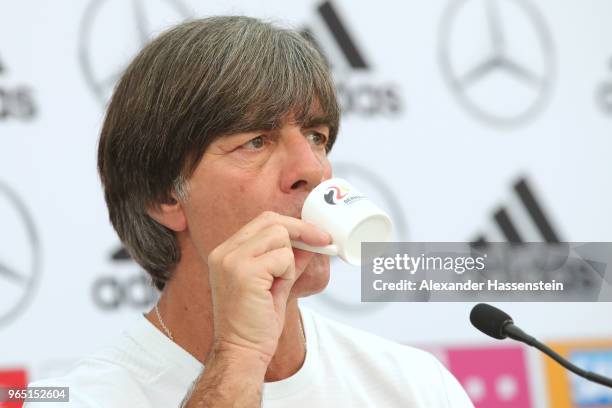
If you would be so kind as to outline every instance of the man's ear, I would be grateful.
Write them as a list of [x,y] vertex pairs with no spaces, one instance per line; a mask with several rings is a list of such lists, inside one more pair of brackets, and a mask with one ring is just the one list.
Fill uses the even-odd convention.
[[171,199],[166,202],[152,206],[147,209],[147,213],[155,220],[162,225],[175,232],[184,231],[187,227],[186,218],[182,204],[178,201],[174,195],[173,195]]

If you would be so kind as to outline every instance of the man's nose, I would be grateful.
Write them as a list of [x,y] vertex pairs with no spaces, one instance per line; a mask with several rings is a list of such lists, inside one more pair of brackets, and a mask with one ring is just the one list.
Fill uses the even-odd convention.
[[285,151],[281,181],[281,190],[286,193],[301,191],[309,192],[321,182],[325,173],[326,159],[323,152],[317,151],[299,127],[292,127],[283,135]]

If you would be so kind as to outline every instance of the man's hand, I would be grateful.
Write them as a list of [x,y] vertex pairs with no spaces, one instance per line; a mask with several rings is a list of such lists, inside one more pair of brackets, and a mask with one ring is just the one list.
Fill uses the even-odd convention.
[[208,260],[210,284],[212,293],[214,324],[214,339],[211,352],[207,360],[204,374],[195,384],[192,395],[188,396],[187,406],[259,406],[261,395],[261,389],[267,367],[274,354],[284,326],[286,305],[291,288],[308,264],[313,254],[298,250],[294,253],[290,240],[298,240],[313,246],[323,246],[329,244],[331,239],[328,234],[301,220],[271,212],[264,212],[243,227],[209,254]]
[[290,240],[299,240],[314,246],[323,246],[329,244],[330,238],[328,234],[301,220],[271,212],[264,212],[246,225],[214,250],[208,257],[209,272],[213,304],[215,345],[224,348],[238,347],[252,351],[269,363],[276,349],[278,339],[282,332],[284,324],[286,303],[292,287],[314,254],[300,251],[299,255],[295,257]]

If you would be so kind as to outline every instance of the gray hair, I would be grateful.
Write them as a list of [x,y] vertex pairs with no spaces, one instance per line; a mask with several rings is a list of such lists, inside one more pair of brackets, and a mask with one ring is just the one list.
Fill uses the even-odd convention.
[[316,48],[296,31],[280,28],[253,18],[238,16],[222,16],[189,21],[170,29],[148,44],[129,65],[117,85],[107,110],[98,147],[98,167],[111,222],[130,254],[151,276],[156,287],[162,291],[180,257],[180,250],[173,232],[148,216],[147,210],[173,200],[186,201],[188,197],[187,182],[207,147],[217,138],[234,133],[278,128],[287,114],[292,112],[298,125],[316,119],[330,126],[330,135],[327,152],[333,147],[338,130],[340,114],[334,85],[326,62]]

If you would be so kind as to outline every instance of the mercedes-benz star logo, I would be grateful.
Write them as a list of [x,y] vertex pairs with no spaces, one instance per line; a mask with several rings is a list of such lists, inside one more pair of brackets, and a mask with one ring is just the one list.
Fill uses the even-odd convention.
[[12,190],[0,183],[0,224],[2,228],[0,232],[0,327],[6,324],[20,313],[31,299],[33,293],[38,281],[41,259],[41,250],[34,224],[24,204]]
[[82,71],[86,81],[102,105],[107,103],[117,81],[128,63],[146,43],[163,30],[189,17],[191,13],[179,0],[92,0],[86,8],[80,27],[79,59]]
[[555,75],[553,44],[545,22],[535,7],[527,0],[452,0],[442,16],[439,39],[439,60],[444,78],[455,96],[465,109],[485,122],[497,126],[514,126],[522,124],[539,112],[549,97]]

